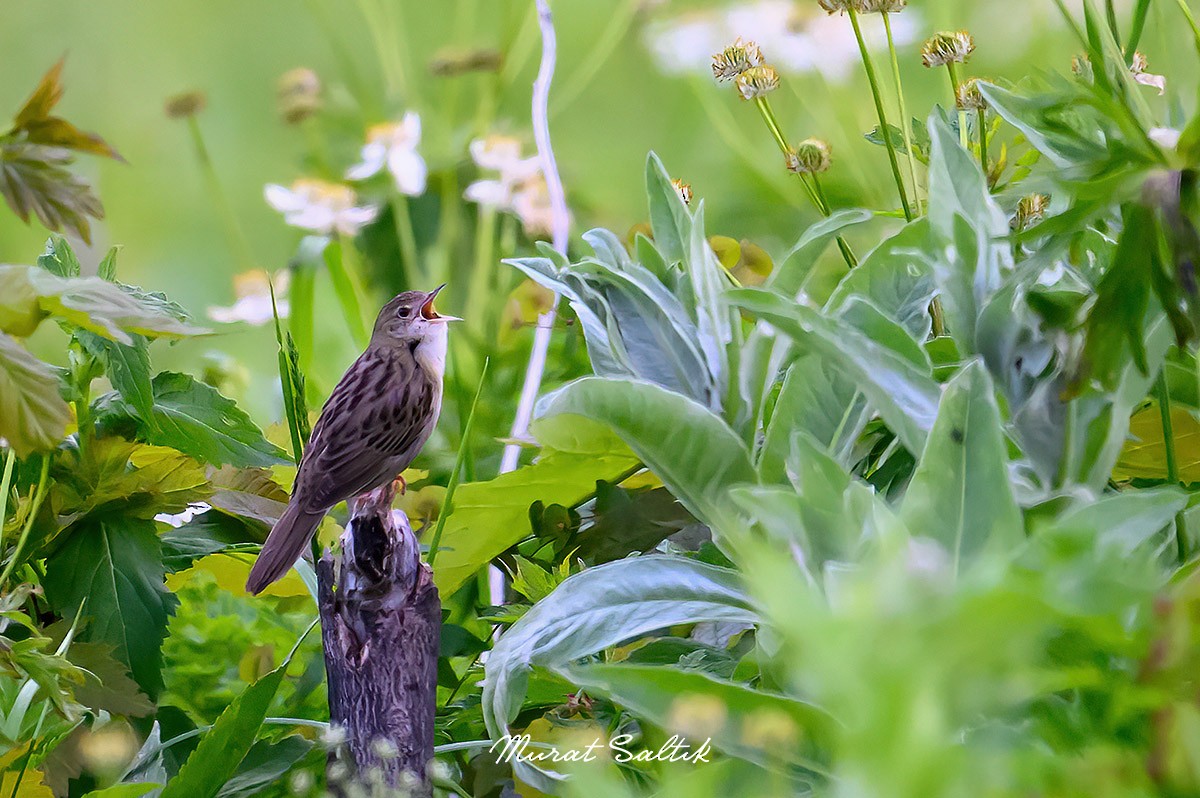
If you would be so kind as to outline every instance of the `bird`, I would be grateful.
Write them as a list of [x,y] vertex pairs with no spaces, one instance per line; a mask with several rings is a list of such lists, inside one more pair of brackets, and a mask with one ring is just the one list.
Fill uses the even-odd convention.
[[431,291],[404,291],[386,303],[379,313],[367,348],[345,373],[323,407],[301,458],[289,504],[272,528],[250,572],[246,586],[248,593],[257,594],[284,575],[302,554],[327,512],[338,504],[396,481],[418,454],[435,428],[441,409],[449,322],[460,319],[437,313],[432,303],[445,284]]

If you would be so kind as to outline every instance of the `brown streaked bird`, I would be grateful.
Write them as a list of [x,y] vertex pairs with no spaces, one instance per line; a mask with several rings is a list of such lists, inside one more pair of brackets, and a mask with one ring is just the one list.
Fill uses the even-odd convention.
[[255,595],[285,574],[308,545],[325,514],[338,503],[379,488],[396,479],[420,451],[436,425],[441,408],[447,340],[447,322],[458,319],[436,313],[432,302],[444,285],[430,292],[410,291],[399,294],[384,306],[376,321],[369,346],[342,377],[323,408],[300,462],[290,502],[272,529],[250,573],[246,589]]

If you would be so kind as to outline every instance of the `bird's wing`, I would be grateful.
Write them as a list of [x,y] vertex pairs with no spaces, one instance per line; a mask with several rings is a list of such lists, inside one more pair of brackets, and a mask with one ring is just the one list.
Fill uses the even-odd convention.
[[431,431],[437,413],[435,387],[407,350],[367,351],[345,375],[324,407],[304,455],[297,477],[294,497],[311,509],[324,509],[377,487],[393,478],[409,464],[419,451]]

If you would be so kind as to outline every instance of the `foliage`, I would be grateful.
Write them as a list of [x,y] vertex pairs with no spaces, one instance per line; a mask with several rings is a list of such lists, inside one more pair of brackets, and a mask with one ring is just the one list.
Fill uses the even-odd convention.
[[[716,222],[717,191],[698,200],[653,152],[645,161],[646,220],[626,233],[592,228],[565,255],[539,241],[541,175],[516,147],[502,167],[478,157],[497,95],[524,40],[515,33],[500,56],[444,57],[433,70],[441,81],[478,68],[490,73],[424,116],[437,145],[413,142],[411,120],[387,122],[395,97],[428,105],[375,18],[370,26],[389,88],[385,102],[347,65],[345,91],[311,94],[301,74],[282,99],[305,140],[304,190],[338,203],[284,213],[298,227],[287,295],[269,275],[253,323],[272,324],[279,381],[268,402],[248,401],[229,360],[190,371],[194,348],[168,352],[157,340],[194,341],[208,334],[169,298],[120,282],[115,248],[96,264],[56,233],[32,265],[0,265],[0,795],[282,796],[323,794],[327,750],[338,743],[325,703],[308,564],[255,600],[241,589],[250,559],[282,508],[317,408],[342,368],[334,334],[363,343],[376,304],[395,289],[449,282],[465,321],[453,334],[442,421],[399,500],[430,552],[445,614],[438,666],[437,795],[1189,795],[1200,791],[1194,674],[1198,661],[1197,385],[1200,119],[1179,96],[1155,99],[1134,51],[1151,4],[1137,2],[1130,27],[1084,0],[1082,20],[1062,14],[1080,49],[1074,74],[979,81],[969,109],[955,67],[953,104],[890,125],[866,48],[862,51],[880,121],[864,138],[885,148],[860,196],[900,195],[904,208],[853,209],[830,178],[852,159],[801,163],[765,94],[751,99],[792,169],[750,184],[759,195],[791,179],[822,217],[805,229],[774,232],[792,245],[777,258]],[[71,151],[117,157],[110,146],[53,115],[62,64],[49,71],[0,144],[0,191],[17,214],[85,238],[99,200],[64,168]],[[509,442],[534,322],[562,299],[542,392],[527,436]],[[593,762],[498,758],[489,747],[515,735],[540,752],[606,751]],[[228,211],[196,117],[200,101],[176,98],[220,212]],[[498,439],[523,446],[517,469],[500,473]],[[344,510],[335,507],[317,542],[334,547]],[[848,3],[846,24],[857,34],[871,4]],[[681,741],[713,762],[660,756]],[[489,565],[508,575],[507,595],[488,592]],[[468,150],[482,173],[461,200]],[[718,136],[731,125],[698,87]],[[281,423],[262,431],[251,416],[266,406]],[[227,237],[240,250],[239,220],[229,215]],[[42,359],[52,338],[66,358]],[[765,57],[740,41],[746,64]]]

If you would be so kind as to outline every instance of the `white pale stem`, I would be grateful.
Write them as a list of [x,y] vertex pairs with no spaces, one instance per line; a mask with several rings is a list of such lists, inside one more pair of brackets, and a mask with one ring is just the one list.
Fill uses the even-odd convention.
[[[550,138],[548,122],[548,100],[556,59],[556,36],[548,0],[535,0],[542,38],[542,56],[532,95],[532,124],[541,168],[546,180],[552,216],[551,243],[558,252],[566,254],[569,231],[569,217],[563,185],[557,167]],[[556,292],[550,310],[539,316],[531,353],[517,410],[510,434],[510,440],[519,441],[527,437],[535,403],[541,386],[559,297]],[[492,566],[489,570],[489,592],[492,605],[503,603],[505,592],[504,574]],[[519,461],[521,446],[512,442],[504,448],[499,473],[507,473],[516,469]]]

